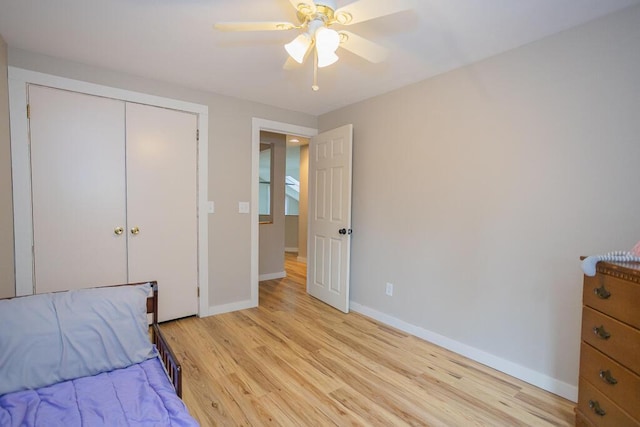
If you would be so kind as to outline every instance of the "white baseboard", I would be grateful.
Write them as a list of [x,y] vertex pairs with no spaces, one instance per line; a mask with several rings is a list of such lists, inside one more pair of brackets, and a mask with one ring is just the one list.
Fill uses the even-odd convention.
[[285,247],[285,252],[290,252],[297,253],[298,251],[298,247]]
[[209,306],[206,313],[200,313],[198,317],[205,317],[225,313],[246,309],[251,308],[259,306],[255,301],[249,300],[242,301],[226,304],[211,306]]
[[577,386],[572,385],[499,357],[417,326],[411,324],[363,305],[350,301],[350,308],[354,311],[396,328],[485,365],[557,395],[577,403],[578,391]]
[[276,279],[285,278],[286,277],[286,273],[287,272],[283,271],[282,272],[272,273],[263,274],[259,275],[259,281],[272,280]]
[[307,263],[307,259],[306,257],[302,257],[298,256],[297,259],[298,262],[304,263],[306,264]]

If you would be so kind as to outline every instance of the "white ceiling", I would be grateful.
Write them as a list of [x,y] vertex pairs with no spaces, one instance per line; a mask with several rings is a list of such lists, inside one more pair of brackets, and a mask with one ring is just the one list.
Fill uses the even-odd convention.
[[[320,92],[311,91],[312,69],[310,62],[289,72],[281,69],[287,57],[283,44],[297,36],[297,30],[254,33],[223,33],[212,29],[212,23],[223,21],[296,21],[294,8],[287,0],[0,0],[0,33],[9,46],[167,82],[317,115],[406,85],[528,43],[634,4],[639,4],[640,0],[414,0],[413,10],[350,26],[349,30],[392,49],[389,60],[381,64],[371,64],[341,49],[337,52],[341,59],[335,64],[319,71]],[[338,7],[354,2],[349,0],[337,0]]]

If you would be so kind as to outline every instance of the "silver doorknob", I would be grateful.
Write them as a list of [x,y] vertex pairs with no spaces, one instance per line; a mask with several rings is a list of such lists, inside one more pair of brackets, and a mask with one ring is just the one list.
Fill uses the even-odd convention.
[[136,235],[138,235],[140,231],[139,227],[135,226],[136,227],[131,228],[131,234]]

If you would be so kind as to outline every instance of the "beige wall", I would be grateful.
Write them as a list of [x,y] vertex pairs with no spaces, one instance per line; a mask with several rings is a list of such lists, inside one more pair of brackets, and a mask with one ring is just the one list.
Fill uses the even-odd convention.
[[272,214],[273,222],[259,225],[259,275],[277,275],[284,272],[285,225],[284,205],[285,191],[286,136],[286,135],[267,132],[261,132],[261,142],[266,143],[273,143],[274,154],[272,167],[273,169],[273,179],[272,194],[273,202],[272,206],[273,210]]
[[285,215],[285,249],[290,251],[295,252],[298,247],[299,221],[298,222],[299,216],[297,215]]
[[[348,123],[354,124],[353,229],[351,276],[351,300],[367,307],[519,365],[573,387],[577,384],[582,282],[579,256],[617,250],[629,250],[640,238],[640,119],[640,10],[638,6],[475,64],[319,117],[320,132]],[[394,297],[385,296],[385,282],[394,283]]]
[[8,89],[7,76],[7,46],[0,35],[0,298],[14,296],[15,292],[13,221],[13,212],[11,166]]
[[308,145],[303,145],[300,150],[300,190],[299,209],[298,232],[298,260],[306,262],[307,252],[308,220],[308,149]]
[[9,47],[9,65],[27,69],[119,88],[207,105],[209,109],[209,200],[215,201],[216,213],[209,216],[209,304],[213,306],[249,301],[251,296],[251,256],[250,215],[238,213],[238,201],[251,201],[251,172],[252,118],[255,117],[315,128],[318,120],[313,116],[237,99],[195,90],[72,62]]

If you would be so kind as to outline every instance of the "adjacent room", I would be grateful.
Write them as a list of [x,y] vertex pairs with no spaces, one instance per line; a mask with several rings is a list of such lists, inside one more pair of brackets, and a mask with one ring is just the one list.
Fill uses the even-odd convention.
[[[63,2],[0,0],[0,426],[30,425],[223,425],[640,426],[640,0],[526,0],[522,1],[352,0],[67,0]],[[140,403],[122,404],[133,395]],[[131,386],[142,378],[146,388]]]

